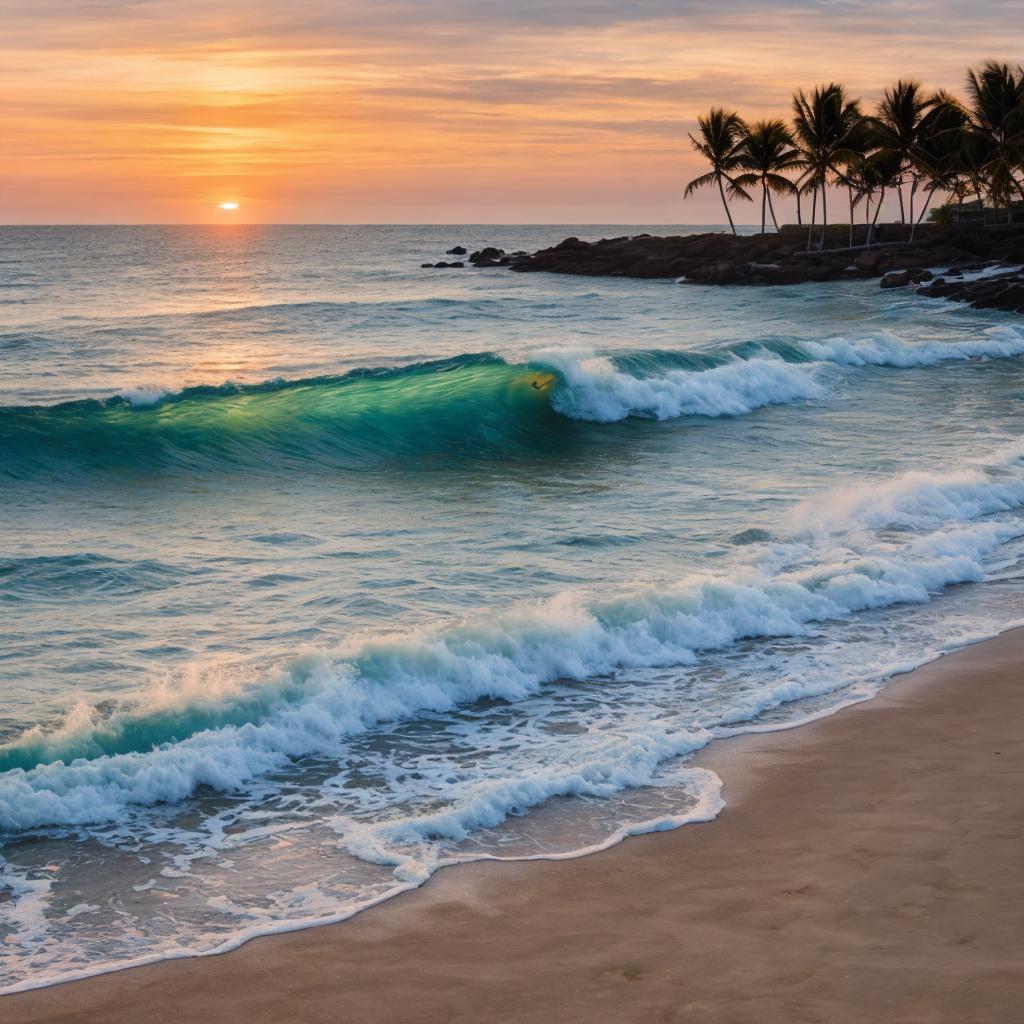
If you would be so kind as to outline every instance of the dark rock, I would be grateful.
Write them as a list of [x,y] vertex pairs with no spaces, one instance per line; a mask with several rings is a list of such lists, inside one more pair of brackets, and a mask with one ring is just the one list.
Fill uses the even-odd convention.
[[889,272],[880,280],[880,288],[887,289],[905,287],[910,283],[911,275],[909,271],[904,269]]
[[855,258],[854,262],[857,267],[863,270],[874,270],[882,260],[885,254],[879,250],[868,250],[861,253]]
[[922,268],[922,253],[916,249],[904,252],[891,254],[889,258],[889,264],[892,269],[897,270],[912,270],[916,272],[920,272]]
[[447,255],[455,255],[459,256],[466,255],[468,250],[464,247],[460,245],[457,245],[446,252]]
[[1024,304],[1024,278],[1018,282],[1011,285],[1000,294],[1000,308],[1010,310],[1014,310]]
[[504,250],[493,247],[487,247],[474,253],[469,258],[470,262],[476,262],[479,260],[496,260],[505,254]]
[[[991,275],[980,283],[955,279],[964,268],[981,269],[1001,260],[1019,244],[1024,249],[1024,229],[1002,240],[993,234],[979,241],[970,231],[946,232],[922,226],[914,243],[906,241],[910,230],[888,224],[882,245],[876,248],[845,247],[845,238],[830,238],[831,247],[807,252],[806,228],[784,228],[782,232],[739,237],[717,231],[687,236],[620,236],[591,243],[572,236],[547,249],[528,254],[519,252],[509,255],[491,246],[471,255],[470,262],[479,267],[505,266],[517,272],[544,272],[597,276],[673,279],[691,284],[772,286],[860,278],[880,278],[884,288],[920,285],[919,293],[1010,308],[1008,303],[1022,304],[1015,291],[1002,296],[1016,280],[993,280]],[[945,266],[949,270],[937,281],[926,266]]]
[[423,263],[422,265],[421,263],[421,268],[427,269],[428,268],[433,268],[435,264],[429,263]]
[[1024,280],[1020,283],[1013,283],[1007,288],[1001,283],[995,288],[986,289],[982,294],[971,303],[976,308],[989,308],[1009,310],[1015,310],[1020,304],[1024,303]]
[[790,263],[780,268],[779,272],[775,276],[776,282],[780,284],[798,284],[811,280],[813,275],[819,273],[820,269],[809,263]]

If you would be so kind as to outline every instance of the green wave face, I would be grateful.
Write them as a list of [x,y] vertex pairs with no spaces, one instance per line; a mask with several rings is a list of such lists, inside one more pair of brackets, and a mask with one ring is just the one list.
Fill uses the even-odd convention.
[[427,455],[484,456],[516,449],[532,450],[552,443],[552,433],[573,427],[550,408],[549,392],[556,379],[552,373],[508,364],[493,355],[475,355],[390,370],[359,370],[341,377],[257,385],[191,388],[149,407],[137,407],[118,397],[104,402],[83,401],[48,407],[0,409],[0,474],[25,479],[44,472],[83,472],[98,469],[158,471],[174,468],[196,470],[229,466],[283,468],[289,463],[315,463],[354,468],[388,459]]

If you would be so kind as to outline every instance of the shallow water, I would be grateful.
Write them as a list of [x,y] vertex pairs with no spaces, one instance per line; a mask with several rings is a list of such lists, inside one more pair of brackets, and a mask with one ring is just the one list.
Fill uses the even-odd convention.
[[971,310],[862,282],[775,289],[717,289],[655,282],[419,269],[455,243],[534,249],[571,234],[597,238],[626,228],[0,228],[0,853],[0,928],[7,950],[0,986],[20,987],[145,959],[222,949],[252,934],[338,917],[423,880],[438,864],[484,856],[567,856],[639,831],[716,813],[718,779],[689,765],[687,755],[734,729],[777,728],[871,695],[891,674],[1018,622],[1024,467],[1019,426],[1024,330],[1012,316]]

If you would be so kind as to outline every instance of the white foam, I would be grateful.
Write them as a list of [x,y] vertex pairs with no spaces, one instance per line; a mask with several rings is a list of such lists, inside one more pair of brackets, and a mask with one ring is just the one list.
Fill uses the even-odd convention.
[[[735,357],[725,364],[702,370],[668,370],[644,378],[618,369],[611,358],[582,347],[535,349],[524,356],[530,361],[556,370],[563,379],[552,395],[554,409],[570,418],[610,423],[634,416],[664,420],[688,415],[710,417],[739,416],[768,405],[788,404],[824,397],[825,390],[814,365],[787,362],[770,354],[743,359]],[[946,362],[1015,357],[1024,353],[1024,333],[1008,325],[983,330],[978,337],[961,341],[906,341],[887,329],[861,339],[836,338],[800,342],[800,347],[814,361],[849,367],[874,366],[900,368],[930,367]]]
[[[895,477],[833,489],[825,495],[800,503],[792,512],[792,519],[799,527],[832,530],[902,528],[928,529],[948,521],[971,520],[983,516],[1015,509],[1024,505],[1024,476],[994,477],[980,469],[966,468],[940,472],[911,471]],[[1009,462],[1018,457],[1015,446],[1009,446],[995,456],[996,464]]]
[[940,530],[883,553],[833,552],[836,561],[768,577],[752,569],[735,578],[692,576],[660,588],[643,588],[605,600],[570,591],[542,603],[522,605],[486,620],[474,619],[439,633],[387,636],[350,644],[336,653],[295,659],[271,684],[280,699],[272,701],[257,720],[205,730],[148,751],[44,764],[29,770],[13,769],[0,776],[0,827],[17,830],[53,824],[71,825],[117,820],[133,806],[182,800],[203,785],[227,792],[293,758],[314,753],[338,753],[344,740],[382,722],[401,720],[425,711],[442,712],[487,697],[517,702],[536,694],[544,684],[562,678],[581,679],[633,669],[692,664],[701,652],[722,649],[743,638],[802,635],[815,622],[844,618],[858,611],[905,602],[925,602],[945,585],[984,578],[983,559],[1004,541],[1023,532],[1019,521]]
[[710,417],[739,416],[768,405],[783,404],[820,397],[825,393],[811,366],[787,363],[777,358],[735,359],[723,365],[701,371],[669,370],[657,376],[640,378],[617,369],[611,360],[588,349],[561,348],[540,350],[530,354],[530,360],[558,370],[564,380],[554,391],[552,403],[557,411],[573,419],[612,423],[634,415],[662,420],[688,415]]
[[[376,896],[349,902],[341,909],[326,905],[314,885],[297,886],[295,891],[309,913],[296,919],[272,921],[268,919],[238,927],[228,939],[219,941],[206,948],[178,947],[122,961],[96,964],[84,969],[60,970],[50,973],[38,970],[21,980],[0,989],[0,996],[22,992],[168,960],[219,955],[239,948],[255,938],[287,933],[345,921],[364,911],[420,886],[439,868],[476,861],[501,861],[505,862],[576,859],[606,850],[632,836],[678,828],[686,824],[712,821],[726,805],[721,796],[721,779],[708,769],[690,768],[687,772],[687,786],[691,795],[691,806],[684,812],[626,824],[615,830],[598,843],[564,852],[505,857],[488,854],[437,858],[429,871],[414,871],[412,877],[403,879]],[[30,909],[34,915],[38,909],[34,900]],[[44,885],[34,885],[34,889],[44,889]]]
[[[427,856],[397,858],[392,851],[380,851],[384,861],[395,866],[396,883],[373,896],[348,899],[340,906],[313,883],[296,885],[287,904],[301,916],[278,920],[269,915],[244,922],[253,912],[222,899],[216,908],[239,917],[239,924],[226,939],[218,936],[206,945],[178,946],[124,960],[95,963],[86,968],[38,970],[0,989],[1,996],[168,960],[217,955],[237,949],[254,938],[286,933],[344,921],[419,886],[440,868],[478,861],[551,861],[576,859],[606,850],[632,836],[675,829],[688,824],[713,821],[725,806],[721,779],[714,771],[685,764],[673,773],[669,784],[685,789],[690,799],[686,810],[623,823],[596,842],[568,850],[509,856],[491,853],[439,854],[436,845]],[[824,708],[787,720],[760,723],[746,720],[744,708],[726,719],[716,728],[683,736],[677,746],[666,752],[669,758],[714,739],[792,729],[830,716],[847,707],[870,699],[893,674],[908,672],[956,648],[988,638],[988,633],[950,641],[940,650],[922,652],[915,661],[878,667],[871,684],[857,686]],[[43,945],[48,933],[45,912],[49,897],[50,881],[32,881],[4,870],[3,877],[28,904],[18,911],[27,927],[19,929],[22,942],[28,933]],[[391,841],[424,839],[446,830],[437,828],[444,816],[428,815],[414,822],[385,827],[374,839],[380,839],[389,829]],[[780,701],[815,692],[828,692],[828,682],[803,680],[791,696],[780,695]],[[456,837],[465,830],[459,822],[447,834]],[[378,851],[372,846],[363,846],[362,854],[373,857]],[[356,836],[350,845],[358,848],[365,837]],[[534,794],[540,800],[546,799],[542,791]],[[556,792],[548,786],[548,796]],[[501,816],[491,814],[492,822]]]
[[799,344],[810,355],[816,359],[848,366],[883,366],[901,368],[927,367],[949,361],[1006,358],[1024,354],[1024,333],[1012,327],[1002,326],[982,331],[980,336],[969,340],[944,342],[936,341],[908,342],[889,331],[883,330],[867,338],[849,340],[840,337],[819,341],[804,341]]
[[162,401],[173,393],[166,388],[152,387],[138,387],[120,391],[120,396],[135,408],[143,408],[153,406]]
[[[444,711],[488,694],[514,701],[537,697],[547,680],[615,676],[630,670],[683,665],[745,637],[794,636],[819,628],[814,624],[899,602],[924,603],[949,583],[984,579],[986,558],[1024,528],[1012,513],[1024,503],[1019,462],[1022,446],[1014,441],[972,467],[943,474],[914,473],[836,490],[794,510],[792,546],[802,554],[799,568],[742,566],[730,577],[695,576],[602,599],[576,592],[440,632],[356,640],[338,652],[302,657],[260,684],[262,719],[209,730],[149,752],[55,764],[0,776],[0,811],[5,827],[124,818],[138,804],[177,799],[201,784],[233,789],[297,754],[344,751],[343,740],[373,725],[430,709]],[[572,849],[510,858],[457,848],[465,838],[558,796],[609,797],[624,789],[664,784],[664,766],[717,738],[795,726],[870,697],[891,674],[910,669],[980,635],[915,650],[913,658],[861,665],[855,672],[814,671],[813,661],[756,682],[716,705],[710,717],[681,726],[679,720],[616,704],[614,730],[605,731],[591,718],[586,743],[564,743],[525,770],[472,773],[459,780],[440,766],[443,800],[431,809],[430,791],[390,780],[388,794],[396,810],[406,801],[417,810],[386,814],[368,823],[342,814],[327,818],[347,852],[392,869],[395,883],[375,895],[347,897],[342,907],[314,887],[297,894],[286,915],[266,911],[254,921],[226,897],[218,907],[240,920],[227,941],[213,933],[129,962],[107,962],[100,970],[236,948],[250,938],[341,920],[421,883],[441,866],[477,859],[557,859],[591,854],[631,835],[712,819],[723,806],[717,776],[685,764],[671,775],[695,800],[686,811],[619,823],[602,838]],[[137,714],[205,713],[219,703],[252,702],[251,684],[227,672],[210,697],[201,678],[191,678],[179,693],[166,681],[139,699]],[[786,703],[835,692],[843,692],[797,720],[763,721],[759,716]],[[24,946],[49,896],[43,884],[21,893],[27,901],[19,942]],[[64,967],[17,981],[5,991],[17,991],[100,972],[93,968],[68,973]],[[201,853],[183,855],[180,871],[188,874],[192,857],[226,850],[227,837],[213,829]],[[82,742],[90,717],[81,713],[66,739]],[[876,532],[895,528],[929,531],[895,539]]]

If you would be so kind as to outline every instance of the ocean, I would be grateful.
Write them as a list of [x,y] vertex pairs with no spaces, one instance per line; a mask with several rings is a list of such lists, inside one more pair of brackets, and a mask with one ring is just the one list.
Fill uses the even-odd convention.
[[0,939],[0,990],[17,990],[142,962],[226,950],[253,936],[340,919],[422,883],[440,866],[483,858],[572,858],[632,835],[714,817],[722,807],[721,779],[692,761],[701,748],[741,732],[789,728],[875,694],[895,674],[1024,621],[1023,324],[1009,314],[969,309],[865,281],[759,289],[472,270],[421,270],[455,244],[533,250],[561,240],[701,228],[518,226],[0,228]]

